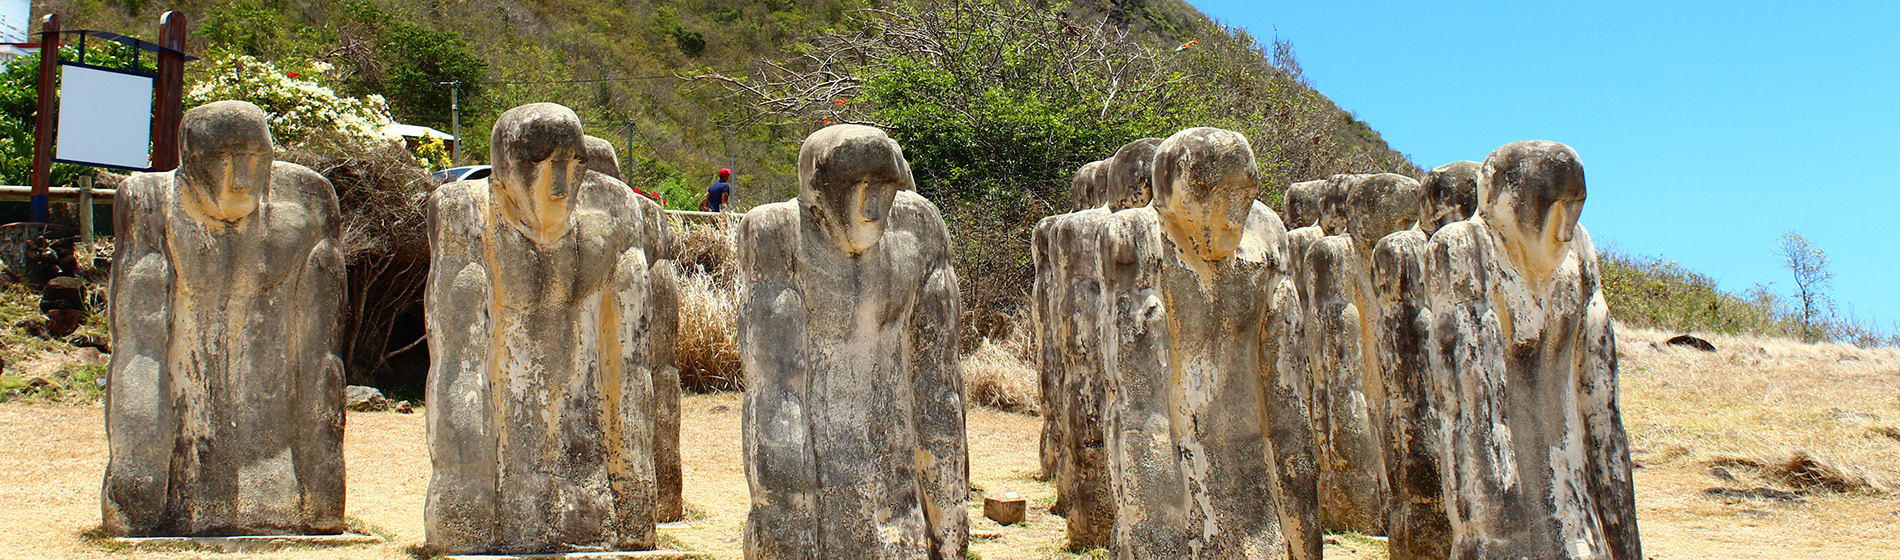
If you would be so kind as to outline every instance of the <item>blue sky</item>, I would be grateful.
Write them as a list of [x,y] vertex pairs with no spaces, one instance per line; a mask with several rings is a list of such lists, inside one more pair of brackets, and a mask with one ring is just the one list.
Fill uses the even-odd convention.
[[1277,36],[1291,41],[1307,78],[1318,90],[1380,132],[1388,143],[1425,169],[1460,159],[1481,161],[1491,149],[1516,139],[1563,141],[1580,152],[1590,191],[1581,219],[1599,246],[1672,259],[1719,280],[1723,288],[1737,293],[1761,282],[1786,295],[1794,286],[1772,251],[1782,233],[1794,229],[1829,254],[1835,274],[1832,292],[1839,305],[1892,330],[1900,320],[1900,173],[1891,169],[1900,162],[1900,2],[1452,2],[1340,1],[1291,4],[1206,0],[1190,2],[1225,25],[1244,27],[1265,44]]

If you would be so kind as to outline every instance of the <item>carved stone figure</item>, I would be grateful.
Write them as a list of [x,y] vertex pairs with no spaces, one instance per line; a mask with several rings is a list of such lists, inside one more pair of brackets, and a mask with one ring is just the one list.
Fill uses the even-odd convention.
[[755,207],[741,221],[738,241],[742,291],[738,346],[748,381],[742,426],[751,505],[744,536],[748,559],[958,559],[967,549],[968,468],[961,380],[956,364],[959,309],[957,279],[950,263],[950,236],[935,206],[915,193],[910,168],[897,144],[876,128],[840,124],[822,129],[806,139],[799,156],[799,196],[794,200]]
[[579,118],[565,106],[538,102],[510,109],[497,119],[491,139],[494,172],[491,178],[443,185],[431,195],[429,220],[432,264],[424,301],[432,354],[428,389],[428,427],[433,471],[424,513],[427,543],[449,554],[517,554],[653,548],[656,511],[654,365],[669,328],[659,317],[671,291],[671,266],[657,260],[656,208],[610,176],[588,170],[588,155]]
[[1492,151],[1477,177],[1478,211],[1471,219],[1446,225],[1433,235],[1430,246],[1435,276],[1430,367],[1445,395],[1441,414],[1445,453],[1453,461],[1443,473],[1454,558],[1581,558],[1633,560],[1640,559],[1627,441],[1617,405],[1615,344],[1590,238],[1577,221],[1586,193],[1583,169],[1575,151],[1559,143],[1523,140]]
[[620,173],[618,160],[616,151],[612,143],[604,139],[587,134],[584,139],[587,153],[588,169],[608,176],[616,180],[625,181]]
[[1319,218],[1319,199],[1328,182],[1324,180],[1314,180],[1294,183],[1288,187],[1284,196],[1283,213],[1290,230],[1317,225]]
[[1385,402],[1383,423],[1387,484],[1391,493],[1385,517],[1388,553],[1393,560],[1441,560],[1449,557],[1450,527],[1442,503],[1441,473],[1443,468],[1438,390],[1427,364],[1432,319],[1428,290],[1428,239],[1421,230],[1408,229],[1385,236],[1372,250],[1371,277],[1378,316],[1373,318]]
[[1473,161],[1458,161],[1432,169],[1422,183],[1419,227],[1428,236],[1447,224],[1467,219],[1476,212],[1477,198],[1476,183],[1481,164]]
[[1106,168],[1102,169],[1103,177],[1099,180],[1106,184],[1106,190],[1102,197],[1103,202],[1116,211],[1149,205],[1153,197],[1151,181],[1153,159],[1162,139],[1156,138],[1142,138],[1124,145],[1106,162]]
[[1106,341],[1114,336],[1109,295],[1104,288],[1104,243],[1110,211],[1104,207],[1044,218],[1035,229],[1039,239],[1033,257],[1039,273],[1034,291],[1039,307],[1035,310],[1040,342],[1047,358],[1042,376],[1049,381],[1045,422],[1052,447],[1045,450],[1057,489],[1057,501],[1051,512],[1067,519],[1069,544],[1073,549],[1107,546],[1113,527],[1114,505],[1102,417],[1108,381]]
[[1153,167],[1154,205],[1116,212],[1108,225],[1107,285],[1113,296],[1114,333],[1109,404],[1109,447],[1117,508],[1113,549],[1117,558],[1319,558],[1321,545],[1314,510],[1314,471],[1307,415],[1294,388],[1300,374],[1291,338],[1298,328],[1298,297],[1285,273],[1285,230],[1276,214],[1253,199],[1259,187],[1253,152],[1243,135],[1220,129],[1194,128],[1177,133],[1159,146]]
[[135,175],[120,189],[114,219],[117,235],[108,311],[114,349],[106,394],[106,430],[110,453],[102,493],[104,526],[112,533],[131,536],[212,536],[266,534],[332,534],[344,531],[344,383],[339,348],[346,271],[338,246],[340,227],[337,197],[329,181],[303,166],[275,161],[265,113],[250,103],[222,100],[186,111],[181,123],[181,166],[174,172]]
[[1110,163],[1107,161],[1093,161],[1080,167],[1072,181],[1071,190],[1072,211],[1079,211],[1097,207],[1105,203],[1103,198],[1106,187],[1099,179],[1103,174],[1099,171]]

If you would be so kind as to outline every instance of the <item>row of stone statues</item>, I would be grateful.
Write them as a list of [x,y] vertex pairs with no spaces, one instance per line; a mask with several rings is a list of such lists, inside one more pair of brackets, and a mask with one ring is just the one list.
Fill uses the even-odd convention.
[[[1074,544],[1112,547],[1119,558],[1318,558],[1323,527],[1391,534],[1395,558],[1638,557],[1625,446],[1615,404],[1613,341],[1596,282],[1593,250],[1575,219],[1584,195],[1581,169],[1569,148],[1547,143],[1513,143],[1484,163],[1436,169],[1424,185],[1398,175],[1353,175],[1294,185],[1282,216],[1258,202],[1258,167],[1246,138],[1228,130],[1196,128],[1133,143],[1078,174],[1076,195],[1088,208],[1039,222],[1033,239],[1045,406],[1044,467],[1056,480]],[[677,371],[671,365],[678,306],[668,226],[659,207],[615,178],[611,146],[586,136],[571,109],[543,102],[510,109],[494,124],[492,178],[440,186],[427,202],[432,263],[424,298],[431,356],[427,413],[432,472],[424,515],[428,544],[443,552],[508,554],[652,549],[656,522],[681,516]],[[246,102],[215,102],[184,115],[182,168],[128,180],[115,213],[120,239],[108,311],[115,340],[106,412],[111,455],[103,495],[105,527],[123,535],[323,534],[343,531],[342,368],[339,351],[344,276],[335,190],[310,169],[275,161],[264,112]],[[748,558],[960,558],[967,547],[968,456],[956,349],[959,309],[949,234],[935,206],[918,195],[901,147],[876,128],[842,125],[814,132],[799,150],[797,199],[753,208],[738,226],[741,314],[737,341],[747,378],[743,446],[752,502],[744,535]]]
[[1505,145],[1483,162],[1459,162],[1432,170],[1422,183],[1396,173],[1345,175],[1291,185],[1282,211],[1288,222],[1258,203],[1253,157],[1243,136],[1216,129],[1187,129],[1164,141],[1143,138],[1078,171],[1073,190],[1079,211],[1043,219],[1034,232],[1035,297],[1045,420],[1042,448],[1044,475],[1054,479],[1072,547],[1109,546],[1120,558],[1319,558],[1321,530],[1387,535],[1392,558],[1640,558],[1627,445],[1617,408],[1614,339],[1597,277],[1595,252],[1577,218],[1585,195],[1582,167],[1574,151],[1560,144],[1534,141]]

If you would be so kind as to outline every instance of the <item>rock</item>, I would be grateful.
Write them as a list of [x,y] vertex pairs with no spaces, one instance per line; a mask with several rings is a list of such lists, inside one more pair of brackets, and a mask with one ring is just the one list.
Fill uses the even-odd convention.
[[1761,487],[1746,489],[1740,489],[1715,487],[1706,489],[1702,492],[1709,497],[1733,500],[1747,499],[1768,501],[1789,504],[1797,504],[1806,503],[1806,499],[1796,493]]
[[1664,343],[1668,345],[1686,347],[1705,352],[1716,352],[1717,350],[1713,344],[1706,340],[1686,334],[1668,338]]
[[85,295],[85,283],[79,278],[71,276],[62,276],[49,279],[42,291],[39,306],[44,313],[53,310],[79,310],[84,308],[86,300]]
[[[1431,367],[1444,395],[1445,456],[1453,458],[1444,472],[1445,509],[1453,526],[1451,558],[1564,558],[1582,547],[1612,560],[1641,559],[1628,442],[1618,409],[1616,345],[1598,275],[1596,252],[1585,229],[1576,223],[1586,194],[1582,165],[1573,149],[1553,142],[1527,141],[1500,146],[1485,160],[1476,183],[1481,206],[1472,219],[1444,225],[1431,238],[1433,269]],[[1500,471],[1517,473],[1513,479],[1499,478]]]
[[136,536],[225,536],[255,534],[332,534],[344,531],[343,386],[340,329],[345,277],[338,204],[333,187],[317,173],[298,165],[274,161],[266,113],[248,102],[220,101],[193,108],[183,116],[181,166],[173,172],[139,174],[123,183],[115,201],[115,248],[108,313],[116,360],[110,361],[105,414],[110,454],[103,489],[103,524],[109,533]]
[[746,558],[753,560],[853,558],[963,558],[967,549],[969,485],[962,384],[956,363],[959,313],[957,279],[951,266],[949,233],[935,205],[916,193],[909,165],[896,142],[876,128],[838,124],[807,136],[799,154],[797,199],[754,207],[739,224],[738,243],[741,294],[737,347],[748,369],[742,435],[752,504],[744,531]]
[[45,317],[31,316],[20,319],[13,324],[14,328],[22,331],[32,336],[43,338],[50,338],[51,336],[48,331],[47,322]]
[[1251,146],[1241,134],[1212,128],[1192,128],[1175,133],[1158,147],[1152,175],[1154,204],[1089,219],[1102,220],[1103,303],[1115,340],[1099,349],[1113,376],[1105,430],[1117,505],[1111,555],[1124,558],[1283,558],[1320,559],[1321,540],[1317,519],[1311,429],[1299,396],[1304,377],[1295,343],[1299,298],[1287,273],[1287,233],[1277,214],[1255,200],[1259,176]]
[[1710,467],[1707,471],[1708,475],[1719,480],[1735,482],[1736,478],[1726,469],[1718,466],[1719,467]]
[[371,387],[350,385],[346,387],[345,394],[346,408],[351,411],[360,412],[377,412],[390,410],[391,404],[379,390]]
[[404,400],[396,402],[392,408],[395,412],[403,414],[410,414],[414,412],[412,405],[410,401]]
[[1006,494],[1002,500],[992,497],[985,497],[983,509],[984,516],[1002,525],[1010,525],[1022,522],[1026,514],[1026,501],[1011,492]]
[[79,328],[83,319],[83,312],[78,309],[54,309],[45,312],[46,320],[46,338],[62,338],[72,334]]
[[654,548],[657,495],[655,426],[663,412],[654,383],[653,324],[669,320],[655,305],[655,266],[665,266],[661,247],[670,243],[658,206],[613,177],[578,166],[588,153],[580,119],[566,106],[537,102],[505,111],[494,124],[491,177],[437,187],[430,199],[431,273],[424,301],[432,354],[427,390],[433,468],[424,515],[426,544],[450,554],[540,554],[580,550],[645,550]]
[[29,378],[26,383],[28,387],[36,389],[42,389],[52,384],[51,382],[42,377],[36,376]]
[[[111,352],[110,339],[104,335],[92,333],[86,333],[73,336],[68,339],[69,343],[78,347],[95,349],[99,352],[108,354]],[[0,348],[4,348],[4,345],[0,345]]]

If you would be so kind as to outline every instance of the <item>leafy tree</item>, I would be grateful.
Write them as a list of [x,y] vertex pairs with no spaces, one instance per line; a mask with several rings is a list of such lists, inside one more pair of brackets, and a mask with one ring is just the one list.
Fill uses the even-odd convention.
[[1826,292],[1834,274],[1829,268],[1830,262],[1825,252],[1794,231],[1789,229],[1781,238],[1775,252],[1792,275],[1796,288],[1795,296],[1803,337],[1810,342],[1819,341],[1829,337],[1823,316],[1832,308],[1831,301]]

